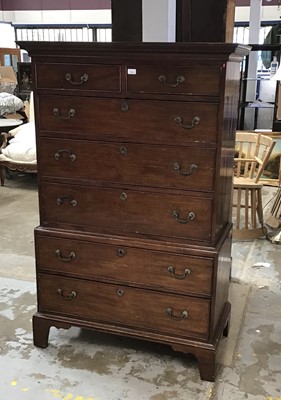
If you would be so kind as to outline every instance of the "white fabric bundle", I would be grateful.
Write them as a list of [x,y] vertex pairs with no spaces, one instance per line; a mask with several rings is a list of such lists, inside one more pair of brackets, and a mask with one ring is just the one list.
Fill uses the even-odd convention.
[[5,114],[12,114],[19,110],[23,109],[24,105],[23,101],[19,98],[11,94],[4,92],[0,94],[0,116],[2,116]]
[[24,162],[31,163],[36,163],[36,147],[35,130],[35,126],[34,122],[30,122],[17,127],[9,132],[15,137],[9,141],[9,145],[6,148],[2,149],[2,154],[6,157],[14,161]]

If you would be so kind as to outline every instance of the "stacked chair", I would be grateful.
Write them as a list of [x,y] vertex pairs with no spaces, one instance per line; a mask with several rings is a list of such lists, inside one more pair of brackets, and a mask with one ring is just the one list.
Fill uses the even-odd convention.
[[252,240],[264,236],[266,232],[264,225],[263,213],[262,194],[263,183],[261,179],[267,163],[268,163],[270,156],[275,145],[275,141],[271,137],[258,133],[242,131],[236,131],[236,139],[234,164],[233,201],[233,238],[237,240]]

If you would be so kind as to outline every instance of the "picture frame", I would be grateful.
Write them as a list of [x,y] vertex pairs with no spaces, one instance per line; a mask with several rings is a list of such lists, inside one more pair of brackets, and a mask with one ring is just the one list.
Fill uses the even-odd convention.
[[18,80],[18,88],[19,94],[29,95],[32,90],[32,66],[31,62],[18,62],[17,66],[18,68],[17,74]]

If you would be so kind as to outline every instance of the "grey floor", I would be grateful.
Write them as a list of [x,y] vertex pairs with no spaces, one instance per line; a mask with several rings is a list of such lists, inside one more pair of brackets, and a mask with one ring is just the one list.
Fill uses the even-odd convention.
[[[38,224],[37,187],[35,175],[20,176],[14,175],[12,180],[7,180],[4,187],[0,187],[0,286],[0,400],[48,400],[52,399],[79,400],[210,400],[218,399],[281,400],[281,246],[262,239],[251,242],[234,242],[232,249],[233,264],[232,277],[233,320],[232,335],[221,344],[225,354],[215,383],[201,381],[195,359],[172,352],[168,347],[71,328],[67,331],[51,328],[48,349],[34,348],[32,340],[31,318],[36,309],[36,299],[33,228]],[[264,201],[271,200],[276,188],[264,187]]]

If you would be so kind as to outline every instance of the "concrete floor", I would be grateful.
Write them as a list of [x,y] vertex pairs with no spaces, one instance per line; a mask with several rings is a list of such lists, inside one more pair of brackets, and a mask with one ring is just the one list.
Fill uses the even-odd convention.
[[[38,223],[37,189],[35,175],[19,176],[14,175],[12,180],[7,180],[4,187],[0,187],[0,230],[1,234],[0,249],[0,333],[0,400],[49,400],[53,399],[76,400],[233,400],[281,400],[281,246],[262,239],[251,242],[234,242],[232,252],[233,261],[232,280],[233,313],[232,336],[224,341],[223,347],[227,361],[223,361],[215,383],[201,381],[195,359],[172,352],[168,347],[72,328],[68,331],[51,328],[48,348],[44,350],[33,347],[32,339],[31,318],[36,309],[36,300],[33,229]],[[277,189],[267,187],[263,189],[265,199],[270,199]],[[244,292],[236,288],[247,288]],[[237,320],[239,314],[242,324]],[[240,314],[236,313],[240,306]]]

